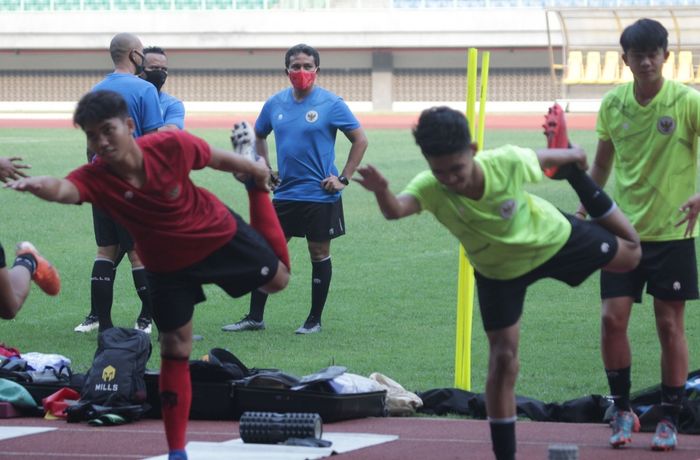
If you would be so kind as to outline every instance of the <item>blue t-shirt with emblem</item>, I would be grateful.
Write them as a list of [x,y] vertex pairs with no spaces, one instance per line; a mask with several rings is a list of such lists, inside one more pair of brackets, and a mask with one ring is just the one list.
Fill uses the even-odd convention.
[[139,137],[148,132],[156,130],[163,125],[163,120],[158,93],[154,85],[134,75],[125,73],[111,73],[93,87],[92,91],[105,90],[117,92],[125,99],[129,112],[130,117],[134,120],[135,124],[134,137]]
[[340,197],[340,192],[330,193],[322,188],[321,181],[332,175],[339,175],[335,163],[335,144],[337,131],[347,132],[360,128],[360,123],[352,113],[342,98],[323,88],[316,86],[306,98],[300,101],[295,100],[292,88],[288,88],[277,93],[267,100],[255,124],[255,133],[264,138],[274,131],[278,166],[281,184],[274,192],[274,199],[285,200],[319,202],[336,202]]

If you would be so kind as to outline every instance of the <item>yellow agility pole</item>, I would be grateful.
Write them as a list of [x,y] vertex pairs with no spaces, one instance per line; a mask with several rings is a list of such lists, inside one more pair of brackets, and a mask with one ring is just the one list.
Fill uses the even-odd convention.
[[[472,324],[474,289],[474,280],[473,269],[466,257],[464,248],[460,243],[459,254],[456,329],[455,376],[455,388],[466,390],[471,390],[471,346]],[[468,50],[466,111],[471,133],[474,137],[476,122],[475,116],[477,73],[477,63],[478,51],[475,47]]]
[[490,59],[490,52],[482,52],[482,61],[480,77],[480,88],[479,111],[479,116],[477,140],[478,148],[479,151],[484,148],[484,142],[485,120],[486,112],[485,108],[487,99],[487,90]]

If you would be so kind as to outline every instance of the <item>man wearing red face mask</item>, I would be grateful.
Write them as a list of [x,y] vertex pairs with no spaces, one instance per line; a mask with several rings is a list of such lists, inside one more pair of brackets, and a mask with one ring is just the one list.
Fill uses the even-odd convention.
[[[274,193],[273,202],[287,239],[301,237],[306,238],[312,265],[311,308],[306,321],[296,330],[297,334],[318,333],[321,329],[321,318],[330,286],[332,271],[330,251],[331,240],[345,233],[341,193],[361,161],[368,144],[363,128],[341,97],[315,84],[321,59],[317,50],[305,44],[298,44],[287,51],[285,57],[285,72],[292,86],[277,93],[267,100],[255,124],[257,153],[270,165],[266,137],[274,131],[278,166],[281,183]],[[263,317],[267,295],[258,290],[251,293],[250,313],[238,322],[223,327],[224,331],[260,330],[265,328]],[[344,167],[339,171],[335,164],[335,143],[338,130],[342,132],[352,144]]]

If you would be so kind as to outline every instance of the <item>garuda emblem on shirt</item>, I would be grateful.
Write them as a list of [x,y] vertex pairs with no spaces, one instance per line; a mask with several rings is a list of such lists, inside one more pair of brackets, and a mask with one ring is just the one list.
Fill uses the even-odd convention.
[[515,213],[516,207],[516,203],[514,199],[509,199],[502,203],[499,210],[500,215],[504,219],[511,219]]
[[664,116],[658,119],[657,126],[657,130],[662,134],[668,135],[674,132],[676,127],[675,121],[672,117],[668,116]]
[[179,185],[175,185],[172,189],[168,190],[166,193],[169,198],[174,199],[178,197],[180,193],[180,187]]
[[318,114],[315,110],[311,110],[307,112],[305,116],[306,121],[310,123],[315,123],[318,119]]

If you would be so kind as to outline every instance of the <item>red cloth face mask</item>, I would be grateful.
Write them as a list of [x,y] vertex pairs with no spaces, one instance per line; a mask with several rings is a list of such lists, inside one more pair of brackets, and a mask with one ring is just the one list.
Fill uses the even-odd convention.
[[314,70],[313,72],[302,70],[296,71],[289,71],[288,74],[290,81],[292,85],[296,90],[303,91],[308,89],[314,84],[316,77],[316,73]]

